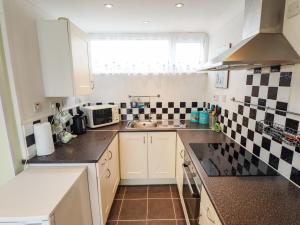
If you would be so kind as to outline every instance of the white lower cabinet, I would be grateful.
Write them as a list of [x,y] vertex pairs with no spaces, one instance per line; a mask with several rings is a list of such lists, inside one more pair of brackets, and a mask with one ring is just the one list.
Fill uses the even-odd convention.
[[176,137],[176,132],[129,132],[127,133],[120,133],[120,147],[121,179],[156,179],[175,178],[175,159]]
[[222,224],[212,204],[206,191],[204,187],[202,187],[201,194],[201,201],[200,210],[199,225],[222,225]]
[[110,211],[117,188],[120,180],[119,165],[118,136],[116,136],[97,164],[99,200],[101,209],[101,219],[102,225],[105,225]]
[[121,179],[142,179],[147,178],[148,174],[147,153],[147,132],[132,132],[128,133],[120,133],[120,153],[121,175]]
[[163,178],[175,178],[175,155],[176,137],[176,133],[170,132],[152,132],[148,134],[148,161],[149,177],[150,179]]
[[176,181],[178,189],[180,194],[182,194],[183,182],[183,168],[182,168],[184,161],[184,153],[185,149],[183,144],[179,136],[177,134],[176,156]]

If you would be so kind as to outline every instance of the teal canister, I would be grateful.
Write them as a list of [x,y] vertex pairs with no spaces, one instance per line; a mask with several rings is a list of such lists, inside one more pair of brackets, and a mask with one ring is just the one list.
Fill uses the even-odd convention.
[[204,125],[208,125],[209,123],[209,113],[206,111],[200,111],[199,114],[199,124]]
[[194,123],[198,123],[199,121],[199,112],[197,111],[192,111],[191,114],[191,122]]

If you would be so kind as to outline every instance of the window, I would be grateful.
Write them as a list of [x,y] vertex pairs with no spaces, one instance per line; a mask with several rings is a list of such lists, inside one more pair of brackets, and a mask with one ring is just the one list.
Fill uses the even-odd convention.
[[127,37],[125,36],[108,38],[109,36],[93,38],[90,42],[90,48],[92,71],[93,74],[131,74],[135,75],[139,74],[143,75],[178,74],[196,73],[201,65],[206,61],[207,51],[207,39],[205,34],[197,34],[173,35],[169,34],[169,35],[160,36],[156,35],[144,37],[140,35]]

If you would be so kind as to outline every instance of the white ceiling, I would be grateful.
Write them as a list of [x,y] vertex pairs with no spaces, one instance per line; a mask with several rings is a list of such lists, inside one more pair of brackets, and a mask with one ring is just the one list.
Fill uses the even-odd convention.
[[[157,32],[209,32],[213,27],[217,25],[222,21],[228,20],[242,11],[244,6],[244,0],[29,0],[53,17],[66,17],[68,18],[88,33],[134,33]],[[110,3],[115,6],[111,9],[104,8],[104,3]],[[179,2],[186,4],[182,8],[176,8],[174,5]],[[145,25],[143,21],[152,21]]]

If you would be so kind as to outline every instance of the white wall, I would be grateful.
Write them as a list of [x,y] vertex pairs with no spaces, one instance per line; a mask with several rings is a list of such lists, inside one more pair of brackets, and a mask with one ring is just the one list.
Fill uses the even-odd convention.
[[[220,24],[219,26],[214,28],[214,29],[210,34],[209,58],[213,58],[216,54],[217,49],[225,45],[229,45],[230,42],[233,45],[237,44],[242,38],[243,18],[244,14],[241,12],[228,21],[225,21],[224,24]],[[231,71],[229,78],[229,89],[223,89],[215,88],[215,76],[216,72],[209,72],[207,86],[207,101],[216,103],[222,106],[229,106],[233,103],[230,100],[231,97],[239,95],[239,93],[243,93],[242,86],[240,85],[245,83],[246,76],[246,71]],[[214,101],[214,96],[216,96],[220,99],[218,101]],[[226,102],[223,101],[224,96],[226,96]]]
[[[284,33],[287,38],[300,56],[300,28],[299,30],[300,24],[300,15],[298,15],[289,19],[288,19],[286,15],[284,23]],[[292,111],[299,112],[300,114],[300,106],[299,102],[300,92],[300,64],[299,64],[294,67],[294,74],[293,76],[291,85],[292,85],[290,98],[289,105],[289,110]],[[286,12],[288,7],[288,5],[293,1],[291,0],[287,0],[286,8]],[[287,16],[287,12],[286,13]]]
[[161,99],[153,99],[153,101],[193,101],[197,100],[201,101],[206,99],[206,90],[207,74],[200,74],[198,75],[174,76],[95,76],[95,90],[94,90],[91,98],[92,102],[129,102],[128,95],[154,95],[161,94]]
[[2,106],[1,97],[0,100],[0,147],[1,145],[0,152],[0,186],[4,184],[9,180],[14,177],[15,173],[13,164],[12,155],[10,149],[10,147],[6,130],[5,120],[4,118],[4,114]]
[[[7,33],[8,38],[15,83],[22,123],[24,124],[41,118],[54,113],[50,111],[49,103],[50,101],[61,102],[62,99],[46,99],[44,96],[43,84],[42,80],[38,41],[37,38],[36,21],[44,19],[57,19],[48,15],[34,5],[28,0],[3,0],[6,21]],[[72,106],[79,101],[75,102],[75,98],[67,98],[69,99],[64,99],[65,107]],[[36,113],[34,112],[33,107],[34,103],[41,103],[41,111]]]

